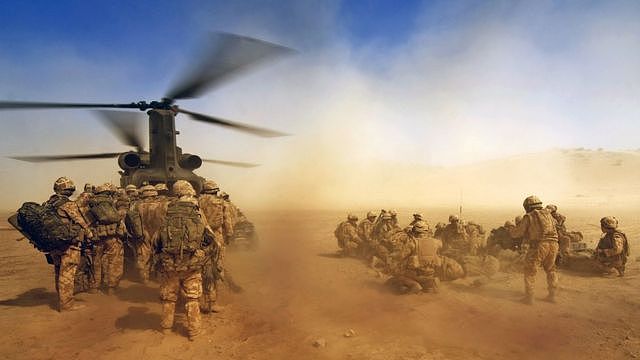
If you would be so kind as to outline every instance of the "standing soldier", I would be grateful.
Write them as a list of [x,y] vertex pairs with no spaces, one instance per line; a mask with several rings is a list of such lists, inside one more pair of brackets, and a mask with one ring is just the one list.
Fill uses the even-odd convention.
[[233,236],[235,230],[235,226],[238,222],[239,214],[240,212],[236,205],[230,201],[230,195],[224,192],[220,192],[219,195],[224,201],[225,207],[226,207],[225,212],[228,216],[227,234],[225,234],[225,244],[229,244],[229,243]]
[[127,230],[132,237],[132,243],[135,256],[135,264],[136,270],[141,281],[146,285],[149,283],[153,263],[152,258],[153,252],[158,240],[160,228],[166,216],[168,202],[156,199],[157,192],[153,185],[145,185],[140,188],[140,199],[133,202],[128,211],[126,217]]
[[523,238],[523,242],[529,246],[525,259],[524,273],[525,295],[523,302],[530,305],[533,304],[534,286],[537,267],[541,265],[547,274],[548,294],[547,300],[551,302],[555,302],[555,294],[558,283],[558,279],[556,271],[556,257],[559,249],[558,240],[558,235],[554,218],[548,210],[542,207],[542,202],[535,196],[529,196],[524,200],[523,205],[526,212],[522,219],[515,227],[510,230],[510,233],[513,238]]
[[190,340],[194,340],[201,332],[201,321],[200,310],[198,301],[202,294],[202,267],[206,259],[204,248],[208,247],[215,243],[211,229],[207,226],[206,218],[199,208],[195,192],[190,183],[184,180],[177,180],[172,187],[173,194],[178,197],[170,202],[168,206],[166,219],[160,231],[160,237],[156,251],[159,257],[160,267],[160,296],[162,303],[162,313],[161,326],[165,335],[171,333],[174,322],[175,308],[179,293],[185,298],[185,307],[188,335]]
[[106,182],[105,184],[96,186],[94,195],[89,201],[90,212],[94,220],[93,228],[97,239],[94,245],[94,253],[93,264],[94,280],[91,288],[96,289],[102,286],[106,294],[111,295],[118,286],[123,273],[124,250],[121,238],[124,233],[121,216],[115,206],[115,198],[114,200],[115,186]]
[[626,262],[629,255],[629,247],[627,238],[625,234],[617,230],[618,224],[618,220],[614,217],[603,217],[600,221],[603,234],[596,248],[596,259],[601,268],[603,269],[604,275],[612,275],[616,274],[621,277],[624,276]]
[[131,202],[132,202],[138,199],[139,197],[139,195],[138,190],[136,186],[132,184],[128,184],[130,185],[126,185],[125,190],[126,194]]
[[169,190],[166,184],[164,183],[157,183],[155,186],[155,190],[157,191],[158,195],[157,194],[157,199],[161,201],[168,201],[169,197]]
[[231,221],[230,207],[226,205],[224,200],[218,196],[219,188],[217,184],[211,180],[206,180],[203,184],[202,194],[198,198],[200,208],[204,214],[210,227],[213,232],[215,243],[209,246],[205,251],[209,259],[205,264],[203,268],[203,295],[201,301],[201,310],[206,313],[215,312],[221,312],[223,308],[216,304],[219,284],[223,279],[224,266],[225,240],[233,235],[233,225]]
[[87,182],[84,186],[84,191],[78,195],[75,201],[80,209],[81,212],[87,224],[91,224],[93,221],[90,214],[89,209],[89,203],[88,205],[89,200],[93,195],[94,190],[94,186]]
[[71,226],[78,226],[82,228],[70,246],[63,250],[55,250],[50,253],[55,267],[55,283],[58,296],[59,311],[71,311],[80,309],[85,306],[74,303],[74,296],[75,274],[77,270],[81,255],[80,250],[80,245],[84,239],[91,239],[93,234],[81,213],[77,204],[68,198],[75,192],[75,186],[71,180],[65,177],[61,177],[55,181],[53,188],[55,193],[45,202],[44,206],[50,206],[54,208],[57,214],[63,221]]

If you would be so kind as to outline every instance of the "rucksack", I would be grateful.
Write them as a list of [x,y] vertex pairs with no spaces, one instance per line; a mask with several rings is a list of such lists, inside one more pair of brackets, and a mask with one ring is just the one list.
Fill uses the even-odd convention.
[[17,213],[17,220],[23,232],[29,235],[29,239],[36,249],[43,252],[50,252],[54,250],[65,250],[79,234],[80,230],[79,226],[65,222],[57,213],[58,207],[71,200],[64,198],[60,198],[42,205],[32,202],[27,202],[22,205]]
[[114,224],[120,221],[120,216],[114,204],[113,199],[109,195],[103,194],[97,194],[90,198],[88,202],[90,212],[95,220],[97,224],[104,225]]
[[162,252],[174,255],[191,254],[197,250],[202,249],[203,245],[205,230],[205,226],[199,212],[199,206],[195,203],[184,201],[174,200],[168,205],[166,217],[160,231],[160,243]]

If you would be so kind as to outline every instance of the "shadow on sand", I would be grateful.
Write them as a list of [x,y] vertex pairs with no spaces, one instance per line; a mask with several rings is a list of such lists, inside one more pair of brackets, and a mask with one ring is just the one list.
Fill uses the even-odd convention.
[[0,306],[30,307],[38,306],[43,305],[48,305],[52,309],[57,310],[57,293],[48,291],[44,288],[34,288],[16,296],[15,298],[11,299],[4,300],[0,300]]

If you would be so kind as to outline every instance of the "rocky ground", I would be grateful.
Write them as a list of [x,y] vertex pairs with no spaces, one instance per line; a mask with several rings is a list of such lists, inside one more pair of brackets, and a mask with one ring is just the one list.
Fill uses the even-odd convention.
[[[328,358],[361,359],[576,359],[619,359],[640,357],[640,299],[638,295],[640,264],[636,260],[640,221],[633,213],[617,214],[633,245],[632,259],[626,277],[610,279],[565,272],[561,272],[561,289],[557,305],[539,301],[532,307],[517,302],[522,295],[522,275],[501,273],[481,288],[471,286],[474,279],[464,279],[442,285],[442,293],[402,296],[391,295],[383,286],[384,280],[359,260],[336,257],[332,231],[344,213],[312,212],[249,213],[260,233],[262,243],[256,252],[230,251],[227,257],[235,279],[245,288],[243,293],[224,292],[222,301],[226,306],[225,313],[204,317],[205,335],[193,342],[186,339],[181,315],[174,334],[166,336],[159,332],[160,311],[157,286],[146,287],[126,280],[115,296],[79,294],[78,299],[86,308],[76,312],[60,314],[54,310],[55,298],[52,267],[26,241],[15,241],[17,233],[5,231],[1,233],[3,248],[0,260],[0,359],[195,359],[210,358],[243,359]],[[595,225],[604,213],[584,212],[566,212],[571,230],[582,230],[591,243],[596,240],[599,232]],[[505,211],[479,211],[466,215],[490,228],[515,215]],[[446,219],[447,212],[427,209],[425,213],[432,222]],[[543,273],[538,275],[538,300],[546,295]],[[408,218],[408,212],[401,212],[402,218]]]

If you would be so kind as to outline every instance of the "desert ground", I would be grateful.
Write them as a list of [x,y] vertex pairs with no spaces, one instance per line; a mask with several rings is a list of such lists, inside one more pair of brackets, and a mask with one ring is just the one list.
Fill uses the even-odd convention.
[[[83,310],[62,314],[55,311],[55,293],[52,268],[27,241],[15,241],[19,233],[8,231],[1,232],[3,248],[0,261],[0,359],[17,359],[370,359],[623,359],[640,357],[640,316],[638,244],[640,217],[636,211],[613,212],[595,210],[566,210],[569,230],[582,230],[591,247],[599,236],[598,219],[610,213],[617,216],[633,247],[626,277],[610,279],[562,271],[558,304],[537,301],[533,307],[519,303],[523,289],[521,273],[500,273],[481,287],[473,287],[470,278],[442,284],[440,294],[392,295],[383,285],[385,279],[358,260],[337,257],[333,230],[347,211],[307,211],[247,212],[260,234],[260,247],[255,251],[229,251],[227,259],[235,280],[245,289],[243,293],[223,292],[221,300],[226,307],[224,313],[204,316],[205,334],[192,343],[186,339],[180,316],[175,333],[165,336],[159,332],[160,310],[157,285],[146,287],[126,279],[115,296],[79,294],[77,300],[88,306]],[[519,214],[510,210],[466,209],[463,218],[477,220],[488,230]],[[453,209],[419,209],[433,223],[444,220]],[[544,273],[538,273],[536,297],[540,300],[546,295]],[[402,220],[408,221],[412,208],[399,212]]]

